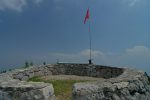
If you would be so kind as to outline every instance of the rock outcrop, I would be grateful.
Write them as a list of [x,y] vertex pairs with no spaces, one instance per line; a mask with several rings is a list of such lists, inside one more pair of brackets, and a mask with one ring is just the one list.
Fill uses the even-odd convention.
[[143,72],[140,72],[136,70],[132,70],[127,68],[120,68],[105,66],[96,65],[80,64],[53,64],[55,65],[36,66],[31,68],[15,70],[4,74],[0,74],[0,100],[55,100],[54,89],[52,84],[45,83],[41,82],[26,82],[26,80],[35,76],[60,75],[58,74],[65,75],[71,75],[86,76],[104,78],[103,80],[95,81],[94,82],[76,83],[73,85],[72,98],[74,100],[150,100],[150,89],[149,82],[147,76],[145,76]]
[[139,71],[129,69],[125,69],[124,73],[121,75],[115,78],[107,79],[95,82],[89,83],[78,83],[74,84],[73,88],[72,99],[75,100],[150,100],[150,88],[149,83],[147,79],[142,72],[137,72]]
[[22,81],[15,79],[12,78],[10,74],[6,73],[7,74],[1,74],[0,77],[0,100],[46,100],[53,99],[51,100],[55,99],[54,91],[53,86],[52,84],[49,84],[41,82],[30,82]]

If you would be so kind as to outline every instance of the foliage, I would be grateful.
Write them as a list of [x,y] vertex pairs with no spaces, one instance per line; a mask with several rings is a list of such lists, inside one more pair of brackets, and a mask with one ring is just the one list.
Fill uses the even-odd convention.
[[39,82],[43,82],[44,80],[37,76],[31,78],[27,81],[30,82],[28,81]]
[[43,62],[43,65],[46,65],[46,62]]
[[30,66],[33,66],[34,65],[33,62],[30,62]]
[[29,62],[27,60],[25,63],[25,68],[28,68],[29,66]]
[[34,65],[32,61],[30,63],[27,61],[25,61],[25,65],[24,68],[27,68]]
[[6,70],[2,70],[0,73],[6,73],[8,71]]

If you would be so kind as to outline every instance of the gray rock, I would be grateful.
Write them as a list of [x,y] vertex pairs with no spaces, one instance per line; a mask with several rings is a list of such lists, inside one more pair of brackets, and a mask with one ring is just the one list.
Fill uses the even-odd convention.
[[43,83],[24,82],[27,80],[35,76],[41,76],[63,74],[69,75],[88,76],[104,78],[106,78],[103,80],[94,82],[78,83],[74,84],[72,92],[72,99],[75,100],[150,100],[150,89],[149,82],[146,76],[143,75],[145,74],[134,69],[122,68],[117,68],[113,67],[96,65],[80,64],[69,64],[59,63],[61,64],[50,65],[38,66],[36,67],[34,66],[30,68],[24,69],[20,69],[12,71],[8,73],[2,74],[0,74],[0,100],[31,100],[49,100],[47,99],[55,100],[54,90],[52,84]]

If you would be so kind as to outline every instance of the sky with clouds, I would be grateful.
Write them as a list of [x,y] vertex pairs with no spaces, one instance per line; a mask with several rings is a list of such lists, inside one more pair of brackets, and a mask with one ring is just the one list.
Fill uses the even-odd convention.
[[89,58],[89,43],[88,20],[86,24],[83,23],[87,8],[90,8],[91,27],[92,41],[92,58],[94,63],[98,64],[114,66],[135,68],[149,72],[150,68],[150,27],[150,11],[149,13],[150,5],[150,0],[0,0],[0,68],[3,69],[19,67],[23,66],[25,61],[32,61],[36,64],[41,64],[45,61],[48,63],[56,63],[57,59],[61,62],[83,63],[87,63]]

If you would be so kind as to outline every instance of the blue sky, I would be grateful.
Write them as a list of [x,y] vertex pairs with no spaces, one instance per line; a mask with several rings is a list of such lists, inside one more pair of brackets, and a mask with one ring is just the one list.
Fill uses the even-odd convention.
[[25,61],[32,61],[36,64],[42,64],[43,60],[49,63],[55,63],[57,58],[61,62],[65,62],[86,63],[88,59],[89,55],[89,50],[88,21],[85,25],[83,23],[87,8],[90,7],[91,28],[92,38],[92,54],[93,62],[97,64],[116,66],[135,68],[146,71],[150,70],[150,29],[150,11],[149,13],[150,5],[150,0],[0,0],[0,68],[3,69],[19,67],[23,66]]

